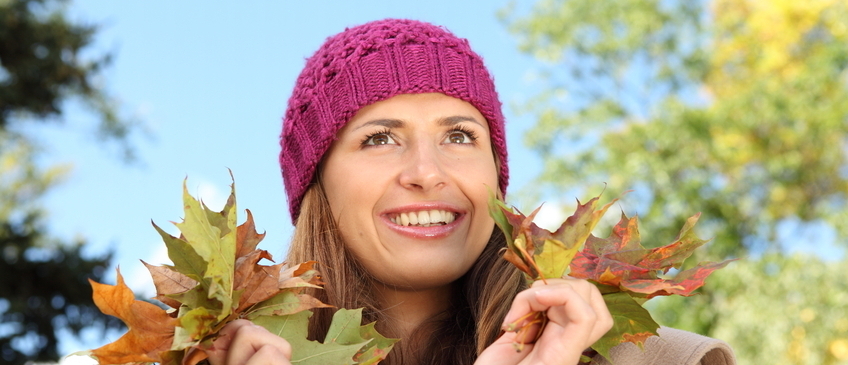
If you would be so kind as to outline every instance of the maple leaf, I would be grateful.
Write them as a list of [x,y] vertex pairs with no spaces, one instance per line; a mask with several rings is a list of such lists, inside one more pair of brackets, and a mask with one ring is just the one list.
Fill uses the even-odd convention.
[[[684,260],[707,241],[697,237],[693,229],[700,215],[696,214],[687,220],[677,237],[672,243],[658,248],[649,249],[642,247],[637,218],[628,218],[624,213],[607,238],[600,238],[590,234],[597,223],[616,199],[598,209],[598,196],[583,204],[578,201],[576,211],[554,233],[540,228],[532,222],[539,208],[526,217],[516,209],[510,208],[490,194],[489,213],[508,238],[504,258],[525,273],[529,281],[542,280],[567,274],[575,278],[588,279],[599,288],[614,320],[614,327],[591,347],[603,356],[609,358],[609,349],[623,342],[630,342],[642,346],[648,338],[657,334],[658,325],[640,304],[656,296],[671,295],[691,296],[712,272],[725,266],[732,260],[715,263],[702,263],[667,277],[660,276],[682,268]],[[523,330],[521,323],[515,323],[507,327],[517,331]]]
[[508,207],[490,192],[489,213],[507,237],[507,248],[504,252],[504,258],[524,272],[531,281],[549,278],[559,278],[565,275],[573,258],[582,247],[596,225],[606,211],[617,199],[596,210],[599,197],[593,198],[585,204],[578,203],[577,210],[574,215],[568,217],[556,231],[551,232],[537,226],[533,221],[541,206],[534,211],[528,216],[524,216],[519,210]]
[[301,365],[346,364],[376,364],[385,357],[398,340],[384,337],[374,330],[374,323],[360,326],[362,309],[350,310],[340,309],[334,315],[329,329],[323,343],[306,339],[308,320],[312,312],[304,311],[292,315],[280,316],[276,321],[266,316],[255,319],[255,323],[284,338],[292,345],[292,364]]
[[577,255],[571,264],[571,276],[591,280],[599,284],[617,287],[622,291],[630,292],[632,296],[648,299],[658,296],[675,294],[685,296],[693,295],[695,290],[703,285],[706,278],[714,271],[727,265],[731,260],[715,263],[701,263],[689,269],[681,271],[671,277],[660,277],[673,269],[679,269],[685,260],[699,247],[708,241],[697,237],[692,229],[700,216],[696,214],[688,219],[677,238],[668,245],[647,250],[641,245],[636,218],[628,218],[623,212],[621,219],[614,227],[609,237],[604,240],[591,235],[584,250]]
[[194,365],[206,359],[206,352],[213,348],[218,332],[229,322],[243,317],[287,339],[296,349],[296,364],[375,364],[384,358],[396,340],[385,338],[375,331],[373,324],[360,326],[361,312],[340,310],[334,316],[328,340],[322,343],[307,340],[308,321],[313,309],[329,307],[305,291],[322,288],[321,275],[315,268],[316,262],[311,261],[296,265],[276,264],[264,265],[263,260],[273,262],[271,254],[256,247],[266,235],[257,233],[251,212],[247,209],[247,219],[242,225],[236,226],[235,186],[231,185],[231,193],[222,211],[215,212],[189,194],[183,182],[184,220],[176,225],[182,234],[177,238],[152,225],[162,237],[173,265],[155,266],[142,261],[150,273],[157,291],[156,298],[174,310],[168,312],[153,304],[136,300],[118,272],[118,286],[110,286],[92,282],[95,302],[104,313],[116,316],[127,324],[129,332],[116,341],[91,352],[101,364],[118,364],[148,362],[158,362],[165,365]]
[[92,351],[92,355],[101,363],[120,364],[135,362],[156,362],[164,360],[160,354],[170,348],[174,335],[176,320],[170,317],[167,312],[154,304],[135,299],[133,292],[125,283],[119,269],[117,270],[117,285],[100,284],[89,280],[92,286],[94,303],[105,314],[114,316],[122,320],[128,326],[128,332],[116,341],[101,347]]

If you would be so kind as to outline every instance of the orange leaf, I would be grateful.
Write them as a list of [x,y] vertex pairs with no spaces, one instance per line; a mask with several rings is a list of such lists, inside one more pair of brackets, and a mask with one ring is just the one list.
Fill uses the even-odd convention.
[[98,308],[104,313],[121,319],[128,326],[128,332],[116,341],[92,351],[92,355],[96,357],[101,364],[122,364],[134,362],[155,362],[163,360],[159,353],[170,350],[173,339],[176,320],[170,317],[166,311],[151,303],[135,300],[134,294],[125,284],[119,270],[117,276],[117,282],[115,286],[100,284],[90,280],[93,290],[93,299]]

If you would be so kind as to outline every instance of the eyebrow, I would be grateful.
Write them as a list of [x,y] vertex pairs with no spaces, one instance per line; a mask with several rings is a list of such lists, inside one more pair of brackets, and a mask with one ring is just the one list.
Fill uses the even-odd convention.
[[358,126],[353,130],[357,130],[365,127],[374,126],[380,126],[390,128],[400,128],[405,123],[401,120],[397,119],[375,119],[377,120],[372,120]]
[[[406,123],[402,120],[398,119],[375,119],[362,124],[353,129],[356,130],[366,127],[373,126],[380,126],[390,128],[401,128]],[[437,123],[441,126],[452,126],[464,122],[471,122],[483,126],[477,119],[467,116],[457,115],[459,116],[452,116],[439,119]]]
[[438,122],[440,126],[450,126],[458,124],[462,122],[471,122],[483,126],[478,120],[470,116],[465,116],[459,115],[457,116],[452,116],[441,119]]

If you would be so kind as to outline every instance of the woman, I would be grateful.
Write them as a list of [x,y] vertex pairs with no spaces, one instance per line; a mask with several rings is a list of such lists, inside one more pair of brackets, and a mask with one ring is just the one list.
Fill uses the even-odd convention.
[[[284,119],[280,160],[295,232],[287,262],[320,261],[326,289],[315,294],[326,303],[343,308],[364,308],[365,322],[377,321],[381,333],[402,339],[382,364],[576,364],[584,351],[612,327],[612,319],[598,290],[587,281],[565,278],[527,289],[519,272],[498,255],[505,242],[486,211],[489,190],[505,194],[508,181],[507,154],[504,138],[504,119],[492,79],[479,56],[470,49],[467,41],[429,23],[388,19],[354,27],[328,39],[309,60],[298,79]],[[217,352],[209,356],[213,364],[287,364],[291,350],[287,342],[243,320],[230,324],[216,343]],[[520,340],[514,332],[502,333],[502,326],[534,311],[545,311],[550,323],[518,353],[512,345]],[[316,310],[310,328],[311,338],[322,340],[332,315],[330,310]]]

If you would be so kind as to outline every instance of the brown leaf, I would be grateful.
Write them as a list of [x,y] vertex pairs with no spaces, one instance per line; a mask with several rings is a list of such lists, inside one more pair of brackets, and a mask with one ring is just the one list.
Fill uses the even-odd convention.
[[[256,249],[257,246],[265,236],[265,234],[258,234],[255,229],[255,226],[252,214],[249,209],[246,209],[247,217],[246,221],[241,225],[237,227],[237,239],[236,257],[242,257],[247,255]],[[270,255],[267,259],[271,260]]]
[[[257,268],[268,266],[259,265],[257,262],[263,258],[271,257],[265,250],[254,250],[245,256],[237,258],[234,269],[234,281],[233,279],[234,290],[243,290],[249,283]],[[279,274],[278,272],[274,278],[278,278]]]
[[515,266],[520,270],[528,275],[528,276],[533,277],[533,272],[530,267],[528,267],[526,263],[514,251],[510,250],[505,250],[503,256],[504,259],[511,263]]
[[101,364],[122,364],[134,362],[156,362],[164,360],[159,354],[169,350],[174,336],[174,328],[177,321],[169,316],[166,311],[151,303],[135,300],[134,294],[125,284],[119,270],[117,274],[117,282],[115,286],[97,283],[90,280],[93,290],[93,299],[98,308],[105,314],[114,316],[122,320],[128,326],[128,332],[116,341],[91,351]]
[[199,283],[195,280],[187,276],[172,269],[171,267],[150,265],[142,260],[142,263],[146,266],[152,277],[157,293],[155,299],[175,309],[179,309],[181,303],[173,298],[167,297],[167,295],[183,293],[192,289]]
[[279,293],[279,276],[283,263],[271,266],[257,266],[253,268],[252,275],[243,283],[243,287],[237,290],[244,290],[239,299],[239,303],[236,312],[241,312],[253,305],[268,299]]

